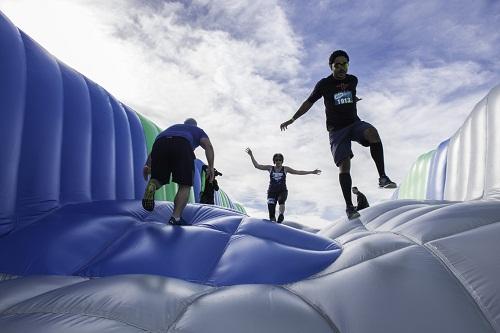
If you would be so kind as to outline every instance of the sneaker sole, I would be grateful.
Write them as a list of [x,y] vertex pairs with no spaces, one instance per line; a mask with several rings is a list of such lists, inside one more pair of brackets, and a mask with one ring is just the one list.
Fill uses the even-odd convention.
[[390,183],[392,184],[388,184],[383,186],[379,185],[379,188],[385,188],[390,189],[397,188],[397,185],[394,183]]
[[150,183],[149,183],[146,188],[142,201],[142,205],[145,210],[149,211],[153,211],[155,206],[154,196],[156,189],[154,185]]
[[350,216],[348,216],[349,221],[350,220],[360,217],[360,214],[356,212],[356,213]]

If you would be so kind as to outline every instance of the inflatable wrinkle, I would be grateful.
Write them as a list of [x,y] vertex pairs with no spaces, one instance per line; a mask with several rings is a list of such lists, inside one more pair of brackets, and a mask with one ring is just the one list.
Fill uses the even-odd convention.
[[111,200],[116,199],[116,155],[114,131],[115,131],[113,111],[109,99],[108,94],[99,86],[88,79],[87,82],[91,98],[92,130],[92,179],[91,183],[92,195],[93,200]]
[[[36,218],[37,212],[46,213],[56,208],[59,200],[59,181],[61,154],[61,146],[63,110],[60,102],[62,98],[62,80],[57,62],[36,45],[29,37],[21,33],[24,43],[26,52],[27,76],[25,114],[22,132],[22,141],[17,183],[17,203],[16,213],[19,217],[17,224],[21,225],[32,222]],[[35,89],[39,86],[44,86],[43,90]]]
[[69,202],[90,201],[92,197],[91,190],[91,147],[92,141],[91,116],[89,112],[91,106],[90,95],[86,82],[82,76],[64,64],[59,62],[64,87],[63,92],[63,97],[64,109],[73,111],[64,113],[64,118],[61,165],[60,199],[62,203]]
[[[129,123],[132,140],[133,162],[133,175],[142,175],[143,167],[145,162],[147,158],[147,148],[144,142],[144,133],[143,128],[141,122],[137,113],[129,108],[125,105],[121,104],[125,110],[127,117]],[[142,199],[143,193],[147,182],[140,176],[134,178],[135,199]]]
[[484,195],[485,181],[486,156],[487,146],[486,119],[486,97],[481,103],[476,106],[476,108],[480,108],[484,110],[473,110],[471,116],[471,139],[469,144],[470,154],[470,165],[468,177],[467,200],[481,199]]
[[116,183],[116,198],[119,200],[130,199],[134,199],[134,172],[132,155],[133,155],[130,129],[127,117],[124,110],[111,94],[108,97],[112,107],[114,118],[115,131],[114,135],[116,139],[116,144],[115,148],[116,154],[116,176],[118,181]]
[[444,186],[446,179],[446,155],[448,147],[449,139],[439,144],[433,157],[430,168],[430,173],[428,179],[427,188],[426,199],[431,200],[443,200],[444,192]]
[[8,19],[0,11],[0,60],[0,71],[2,75],[0,82],[0,110],[4,110],[0,124],[0,137],[2,144],[0,148],[2,159],[0,166],[0,200],[0,236],[15,228],[11,217],[15,215],[16,208],[18,167],[21,156],[20,148],[22,140],[24,117],[27,73],[26,56],[23,40],[17,28],[9,23]]
[[486,114],[486,119],[487,147],[485,161],[486,159],[485,182],[484,197],[488,199],[500,200],[500,153],[498,152],[500,145],[500,136],[499,132],[500,124],[500,85],[493,88],[486,98],[486,106],[485,110]]

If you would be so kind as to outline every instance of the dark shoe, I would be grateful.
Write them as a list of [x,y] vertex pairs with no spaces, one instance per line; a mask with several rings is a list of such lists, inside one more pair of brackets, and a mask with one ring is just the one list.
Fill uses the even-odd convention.
[[272,222],[276,222],[276,218],[275,217],[271,217],[269,220]]
[[349,220],[354,219],[360,216],[360,215],[356,210],[354,206],[348,206],[346,209],[346,214]]
[[168,222],[169,224],[177,226],[186,225],[188,224],[186,222],[182,217],[178,220],[176,220],[172,215]]
[[277,221],[277,223],[282,223],[284,219],[284,215],[283,214],[279,214]]
[[390,189],[395,188],[397,187],[396,183],[392,182],[387,176],[383,176],[379,178],[379,187],[382,188],[388,188]]
[[155,206],[154,195],[155,195],[156,187],[150,180],[146,186],[142,201],[142,205],[144,209],[149,211],[153,211]]

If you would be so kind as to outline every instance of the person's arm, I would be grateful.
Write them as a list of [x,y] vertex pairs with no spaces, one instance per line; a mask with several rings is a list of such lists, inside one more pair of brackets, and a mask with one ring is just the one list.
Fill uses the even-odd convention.
[[246,148],[247,155],[248,154],[251,158],[251,160],[255,168],[259,169],[260,170],[267,170],[267,171],[271,170],[272,166],[270,165],[262,165],[258,163],[254,157],[252,152],[250,148]]
[[310,109],[313,105],[313,103],[308,100],[307,100],[302,103],[302,104],[292,117],[292,118],[285,122],[280,125],[280,129],[283,131],[296,120],[310,110]]
[[316,174],[317,175],[321,174],[321,170],[317,169],[316,169],[312,171],[307,171],[295,170],[289,167],[285,166],[284,167],[286,172],[291,174],[300,175]]
[[151,154],[149,154],[146,162],[143,168],[143,175],[145,180],[147,181],[148,179],[148,177],[151,173]]
[[204,149],[208,164],[207,173],[208,179],[210,183],[212,183],[214,179],[214,150],[212,145],[208,137],[203,137],[200,141],[200,146]]

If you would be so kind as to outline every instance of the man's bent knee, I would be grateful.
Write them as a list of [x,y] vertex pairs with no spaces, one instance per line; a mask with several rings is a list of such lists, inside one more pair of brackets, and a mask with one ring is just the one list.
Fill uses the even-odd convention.
[[374,143],[379,142],[381,141],[378,132],[374,127],[369,127],[371,128],[367,128],[364,132],[365,139],[370,143]]

